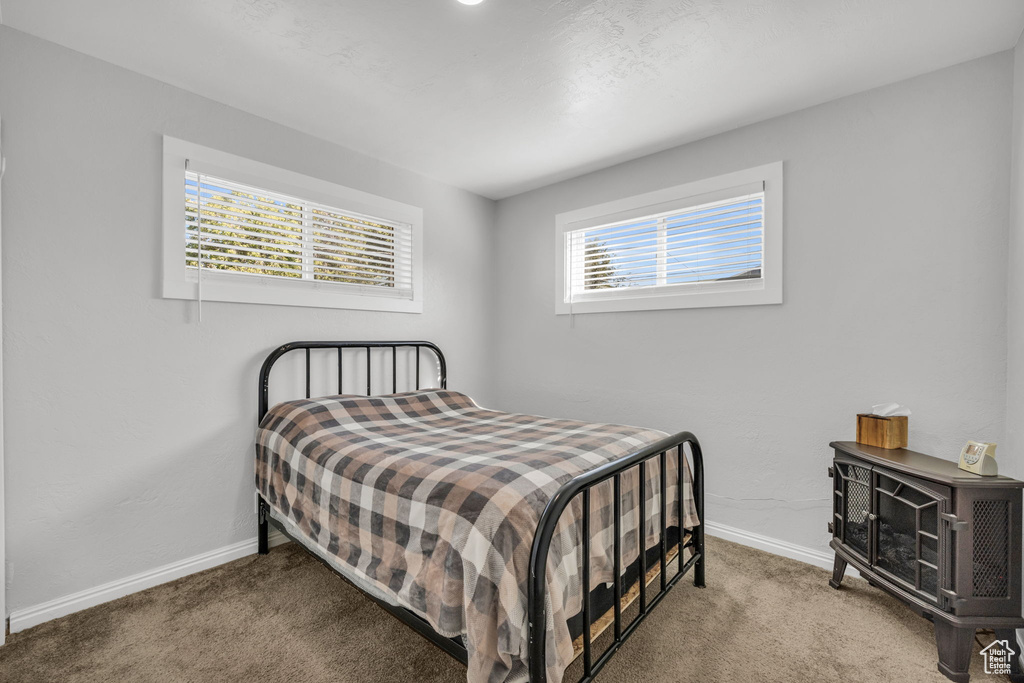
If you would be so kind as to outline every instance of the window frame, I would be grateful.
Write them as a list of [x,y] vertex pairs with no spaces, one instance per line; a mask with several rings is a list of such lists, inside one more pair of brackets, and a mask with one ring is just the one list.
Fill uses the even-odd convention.
[[[783,162],[779,161],[755,167],[557,214],[555,222],[555,315],[648,310],[782,304],[783,298]],[[566,234],[577,230],[674,211],[744,194],[743,188],[763,182],[764,199],[762,275],[761,279],[696,283],[658,287],[610,289],[570,303],[569,262],[571,255]]]
[[201,274],[201,299],[211,301],[413,313],[423,313],[423,212],[420,208],[225,152],[168,136],[163,136],[163,209],[162,297],[168,299],[198,300],[200,294],[199,271],[185,267],[183,234],[185,223],[184,180],[185,160],[189,159],[190,169],[270,191],[369,216],[410,225],[412,241],[412,299],[358,291],[356,286],[315,280],[292,280],[204,269]]

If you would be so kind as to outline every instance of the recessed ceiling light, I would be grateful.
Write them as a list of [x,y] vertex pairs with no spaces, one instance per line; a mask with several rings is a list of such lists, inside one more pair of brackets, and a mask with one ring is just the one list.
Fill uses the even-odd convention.
[[479,4],[484,0],[458,0],[461,4],[468,5],[475,5]]

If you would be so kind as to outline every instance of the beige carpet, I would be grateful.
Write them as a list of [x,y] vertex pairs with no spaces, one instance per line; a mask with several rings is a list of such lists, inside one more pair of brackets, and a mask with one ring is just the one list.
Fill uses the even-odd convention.
[[[257,681],[261,683],[370,683],[400,681],[455,683],[465,680],[465,669],[363,596],[291,543],[274,549],[268,557],[253,556],[15,634],[0,651],[0,680],[8,683]],[[841,592],[827,587],[827,571],[720,540],[709,538],[708,588],[699,591],[686,581],[679,584],[597,678],[602,683],[633,681],[723,683],[737,681],[773,681],[946,682],[937,670],[932,626],[860,579],[848,577]],[[983,674],[977,647],[972,664],[973,680],[988,683],[1007,679]]]

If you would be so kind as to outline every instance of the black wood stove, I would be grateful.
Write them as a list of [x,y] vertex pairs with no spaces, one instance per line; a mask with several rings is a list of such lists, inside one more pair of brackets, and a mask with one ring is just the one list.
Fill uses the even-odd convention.
[[[992,629],[1020,655],[1014,629],[1024,627],[1021,611],[1021,512],[1024,483],[1004,476],[984,477],[960,470],[955,463],[904,449],[884,449],[851,442],[833,442],[834,462],[828,473],[833,479],[833,520],[828,524],[836,557],[831,587],[839,588],[848,564],[852,564],[874,586],[885,590],[934,623],[939,657],[938,669],[952,681],[966,683],[976,629]],[[1011,681],[1024,681],[1017,656],[1013,656]]]

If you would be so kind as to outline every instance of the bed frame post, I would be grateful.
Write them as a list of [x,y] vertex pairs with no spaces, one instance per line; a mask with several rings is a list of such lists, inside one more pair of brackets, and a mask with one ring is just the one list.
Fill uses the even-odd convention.
[[[696,438],[688,440],[691,449],[693,464],[693,489],[695,512],[700,522],[694,529],[694,551],[699,554],[699,558],[694,565],[693,570],[694,574],[693,578],[695,587],[705,588],[705,529],[706,525],[704,513],[704,468],[702,452],[700,445]],[[684,457],[682,444],[680,446],[680,459]],[[680,562],[682,562],[682,557],[680,553]]]
[[258,509],[258,554],[265,555],[269,553],[269,507],[260,495],[257,502]]

